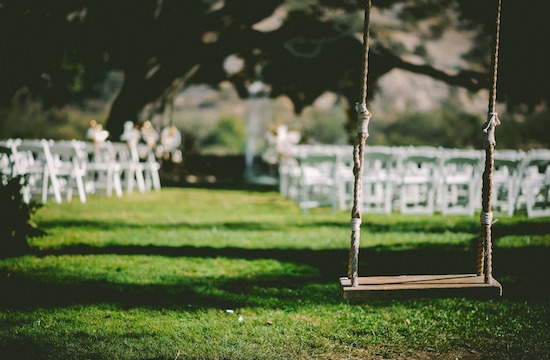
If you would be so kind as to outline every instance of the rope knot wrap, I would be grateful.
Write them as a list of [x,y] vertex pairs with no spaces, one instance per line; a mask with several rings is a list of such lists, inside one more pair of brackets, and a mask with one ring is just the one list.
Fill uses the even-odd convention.
[[352,218],[350,222],[350,224],[351,230],[355,232],[360,230],[360,228],[362,221],[360,218]]
[[480,217],[480,223],[483,225],[492,225],[493,221],[493,213],[491,212],[481,212]]
[[496,125],[500,125],[501,123],[498,116],[498,113],[494,112],[493,112],[489,114],[489,118],[483,127],[484,139],[484,145],[487,147],[496,145],[495,130]]
[[357,132],[357,133],[361,134],[365,133],[368,137],[369,132],[368,131],[368,127],[370,119],[372,115],[368,110],[365,103],[361,103],[357,102],[355,106],[358,115]]

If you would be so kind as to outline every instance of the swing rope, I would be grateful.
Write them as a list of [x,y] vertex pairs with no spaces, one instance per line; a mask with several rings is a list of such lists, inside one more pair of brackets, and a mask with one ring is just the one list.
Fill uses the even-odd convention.
[[369,49],[370,18],[371,0],[366,0],[363,40],[363,51],[362,76],[360,100],[355,107],[358,119],[357,128],[357,134],[353,150],[353,156],[354,166],[353,170],[354,178],[353,201],[350,224],[351,228],[351,241],[349,253],[348,272],[348,278],[350,278],[353,287],[358,286],[358,261],[360,237],[361,214],[362,180],[365,143],[369,135],[368,131],[368,127],[371,115],[366,106],[367,98],[368,57]]
[[501,9],[501,0],[498,0],[498,5],[496,21],[496,28],[494,44],[494,51],[492,55],[492,86],[490,91],[487,121],[483,127],[484,144],[486,153],[485,167],[483,175],[482,192],[482,212],[480,216],[480,235],[478,243],[477,264],[477,276],[484,275],[484,280],[488,285],[492,280],[492,250],[491,227],[493,223],[493,218],[491,204],[493,185],[494,149],[496,144],[495,131],[495,127],[501,123],[496,112],[497,82],[498,68],[498,60],[500,41]]

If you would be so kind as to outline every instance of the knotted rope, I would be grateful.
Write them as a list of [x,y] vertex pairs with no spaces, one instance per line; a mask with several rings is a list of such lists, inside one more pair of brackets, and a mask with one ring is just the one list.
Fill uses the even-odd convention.
[[493,187],[494,149],[496,144],[495,131],[495,127],[501,123],[496,112],[496,102],[499,46],[501,15],[501,0],[498,0],[498,5],[496,21],[496,31],[495,36],[494,51],[492,55],[492,86],[490,90],[487,122],[483,125],[483,143],[486,151],[485,168],[483,173],[482,188],[482,212],[480,218],[480,235],[478,243],[477,264],[477,276],[484,275],[484,279],[485,283],[490,283],[492,279],[492,249],[491,228],[493,221],[491,203]]
[[369,45],[370,21],[371,0],[366,0],[365,15],[364,21],[363,48],[362,78],[360,100],[355,106],[358,116],[357,133],[353,150],[354,169],[353,167],[354,179],[353,204],[351,214],[351,240],[349,253],[348,272],[348,277],[354,287],[358,285],[358,261],[360,237],[361,214],[362,180],[364,153],[365,143],[369,135],[368,131],[368,127],[371,115],[366,106],[367,96],[368,61]]

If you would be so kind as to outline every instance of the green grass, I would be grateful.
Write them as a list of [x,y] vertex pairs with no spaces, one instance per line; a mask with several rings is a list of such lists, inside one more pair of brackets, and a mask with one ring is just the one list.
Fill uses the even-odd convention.
[[[493,226],[495,277],[503,284],[504,294],[501,300],[443,299],[387,300],[351,306],[341,299],[338,278],[346,273],[349,235],[349,213],[319,209],[303,215],[296,205],[271,192],[165,188],[159,193],[125,195],[122,199],[91,197],[88,203],[47,204],[33,219],[48,235],[30,240],[31,252],[20,256],[0,258],[0,359],[216,359],[389,358],[550,359],[550,303],[549,299],[550,219],[503,218]],[[453,216],[366,215],[363,222],[360,270],[361,275],[473,272],[478,225],[476,218]]]

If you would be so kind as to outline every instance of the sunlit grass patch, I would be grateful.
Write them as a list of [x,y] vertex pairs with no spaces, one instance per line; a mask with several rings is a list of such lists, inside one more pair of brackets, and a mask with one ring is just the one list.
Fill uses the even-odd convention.
[[528,246],[537,246],[550,247],[550,234],[539,235],[517,235],[505,236],[497,240],[496,245],[500,247],[507,248],[518,248]]
[[135,284],[176,285],[185,280],[192,279],[197,282],[217,281],[212,279],[252,279],[259,277],[263,279],[276,278],[288,276],[299,277],[310,277],[318,275],[316,269],[306,265],[282,262],[270,259],[257,259],[253,260],[221,258],[172,257],[149,255],[110,255],[70,255],[38,257],[27,256],[11,259],[5,259],[2,263],[2,268],[8,277],[12,274],[34,280],[45,279],[49,282],[64,283],[77,283],[88,280],[104,281],[109,283],[130,285]]
[[[431,299],[378,301],[352,306],[342,301],[338,278],[346,273],[350,237],[349,213],[320,208],[303,215],[297,205],[274,192],[260,192],[194,189],[164,189],[160,192],[126,195],[121,199],[90,196],[88,203],[47,204],[33,219],[48,235],[31,240],[31,251],[23,256],[0,259],[0,358],[7,353],[15,359],[65,358],[124,359],[189,359],[417,358],[454,358],[543,359],[550,353],[548,329],[550,325],[549,290],[538,285],[548,283],[550,220],[502,217],[493,227],[495,277],[503,284],[504,297],[497,301],[465,299]],[[475,271],[475,252],[480,222],[476,217],[365,214],[362,227],[360,273],[409,273]]]

